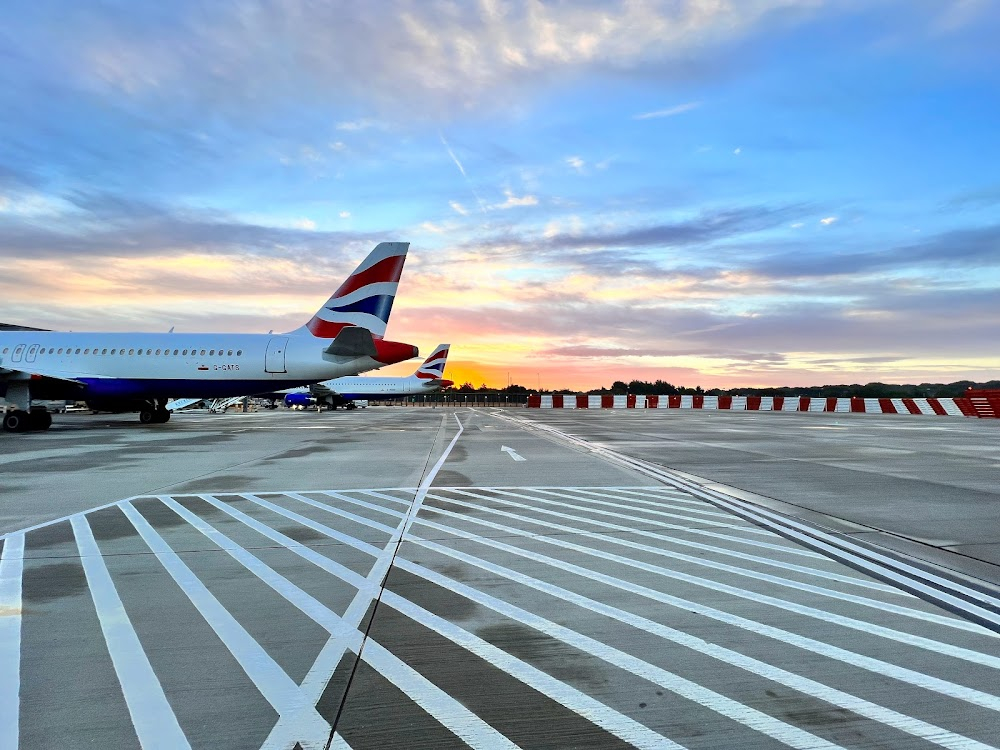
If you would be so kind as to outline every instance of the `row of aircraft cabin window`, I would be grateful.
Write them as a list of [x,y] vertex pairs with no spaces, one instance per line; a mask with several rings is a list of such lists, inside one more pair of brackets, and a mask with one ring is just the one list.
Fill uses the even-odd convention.
[[[157,349],[128,349],[127,354],[131,356],[178,356],[231,356],[243,356],[243,350],[217,350],[213,349],[207,350],[185,349],[181,350]],[[49,348],[47,354],[54,354],[115,355],[122,356],[126,355],[125,349],[93,349]],[[3,349],[3,354],[8,354],[10,350],[9,347]],[[41,349],[37,354],[46,354],[45,350]]]

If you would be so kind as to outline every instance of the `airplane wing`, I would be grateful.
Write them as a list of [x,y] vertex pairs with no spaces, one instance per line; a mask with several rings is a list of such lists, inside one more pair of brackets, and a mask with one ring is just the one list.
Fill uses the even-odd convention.
[[68,374],[55,371],[23,370],[0,367],[0,378],[11,380],[28,380],[51,379],[78,385],[84,385],[84,383]]
[[23,326],[14,324],[0,323],[0,331],[25,331],[46,332],[51,329],[45,329]]

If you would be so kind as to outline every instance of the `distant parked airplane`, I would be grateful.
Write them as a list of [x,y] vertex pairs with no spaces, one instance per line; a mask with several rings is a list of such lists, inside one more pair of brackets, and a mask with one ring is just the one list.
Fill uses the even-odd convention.
[[340,405],[350,408],[355,400],[381,400],[405,396],[433,393],[452,385],[453,381],[442,379],[450,345],[442,344],[437,347],[414,374],[404,377],[343,377],[308,386],[285,391],[284,401],[286,406],[308,406],[316,404],[325,405],[335,408]]
[[388,241],[377,246],[305,326],[286,334],[75,333],[32,330],[0,330],[0,393],[13,408],[3,415],[3,429],[12,432],[48,429],[52,417],[44,408],[32,407],[32,399],[85,400],[93,409],[118,412],[138,411],[143,424],[166,422],[171,414],[166,408],[168,398],[234,396],[305,385],[344,375],[353,375],[418,356],[417,346],[383,339],[410,243]]

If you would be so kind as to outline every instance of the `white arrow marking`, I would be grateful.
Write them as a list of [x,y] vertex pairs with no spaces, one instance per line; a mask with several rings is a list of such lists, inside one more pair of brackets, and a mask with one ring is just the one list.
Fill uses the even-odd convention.
[[501,449],[502,452],[506,452],[514,461],[526,461],[527,459],[517,453],[511,448],[506,446],[502,446]]

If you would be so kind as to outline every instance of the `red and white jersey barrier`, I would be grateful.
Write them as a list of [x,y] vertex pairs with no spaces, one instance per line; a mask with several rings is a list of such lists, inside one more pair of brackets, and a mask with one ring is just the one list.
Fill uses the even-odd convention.
[[983,413],[970,398],[862,398],[858,397],[828,398],[777,396],[643,395],[593,395],[581,394],[571,395],[553,394],[529,396],[527,407],[532,408],[577,409],[620,409],[625,408],[726,410],[887,414],[907,414],[935,416],[995,416]]

